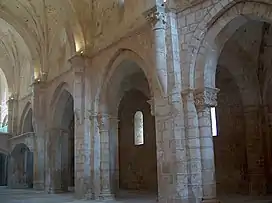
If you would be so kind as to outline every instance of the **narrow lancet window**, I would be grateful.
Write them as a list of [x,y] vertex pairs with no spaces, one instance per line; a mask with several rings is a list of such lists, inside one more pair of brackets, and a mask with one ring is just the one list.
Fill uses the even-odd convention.
[[211,110],[211,115],[212,129],[212,134],[213,136],[217,136],[218,135],[217,124],[216,110],[215,107],[212,107]]
[[134,144],[137,145],[143,145],[144,143],[144,128],[143,124],[144,126],[143,113],[141,111],[137,111],[134,116]]

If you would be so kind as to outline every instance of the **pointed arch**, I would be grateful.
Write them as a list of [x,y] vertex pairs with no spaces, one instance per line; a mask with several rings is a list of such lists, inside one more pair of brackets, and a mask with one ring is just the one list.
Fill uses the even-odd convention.
[[53,111],[51,119],[52,123],[52,127],[62,127],[63,117],[66,111],[66,107],[68,106],[73,108],[73,101],[74,101],[72,93],[67,83],[63,82],[56,88],[56,89],[53,95],[50,105],[51,109],[53,109]]
[[30,102],[26,102],[28,103],[26,104],[24,109],[21,115],[20,130],[22,134],[32,132],[34,132],[32,121],[32,112],[33,114],[31,104]]
[[[193,88],[214,87],[215,85],[215,75],[217,66],[217,62],[224,45],[237,29],[248,22],[252,20],[265,21],[272,22],[272,5],[265,0],[260,0],[257,2],[242,2],[232,1],[226,5],[222,9],[217,12],[212,12],[212,16],[209,11],[204,20],[200,23],[195,31],[191,42],[192,50],[192,59],[190,65],[189,85]],[[216,4],[210,9],[213,10]]]
[[[149,90],[147,94],[148,97],[154,97],[157,93],[156,91],[160,90],[158,81],[152,77],[152,72],[151,68],[145,63],[144,59],[132,50],[128,49],[119,49],[112,58],[109,62],[105,70],[101,86],[96,96],[96,107],[97,111],[103,111],[102,103],[105,102],[109,89],[113,89],[112,81],[120,82],[124,80],[126,77],[135,73],[139,73],[143,74],[147,81]],[[119,77],[113,79],[115,76]],[[116,84],[117,86],[122,84]],[[115,73],[118,72],[118,74]]]

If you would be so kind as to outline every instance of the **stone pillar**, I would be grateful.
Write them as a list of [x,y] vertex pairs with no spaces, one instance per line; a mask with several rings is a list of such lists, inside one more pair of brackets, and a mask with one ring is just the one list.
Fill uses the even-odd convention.
[[109,133],[110,121],[111,117],[107,114],[99,114],[98,116],[98,120],[100,136],[100,144],[101,142],[100,149],[100,164],[101,186],[100,199],[113,199],[112,191],[111,186],[110,158],[110,154]]
[[46,143],[46,152],[47,150],[46,157],[46,189],[48,193],[61,193],[62,191],[61,178],[61,141],[62,129],[54,128],[50,129],[49,129],[47,133],[48,133]]
[[86,158],[89,159],[86,155],[84,146],[89,144],[84,142],[89,139],[85,136],[91,136],[88,134],[85,135],[85,129],[84,125],[85,121],[85,72],[87,60],[82,54],[78,54],[69,59],[69,60],[72,65],[74,76],[74,84],[73,93],[74,101],[75,123],[75,192],[77,198],[83,198],[87,192],[88,188],[85,187],[86,177],[84,169],[85,163]]
[[167,69],[167,59],[166,52],[167,54],[166,45],[166,14],[164,4],[159,4],[161,5],[156,5],[152,8],[143,13],[144,16],[151,26],[153,31],[153,36],[154,58],[155,62],[154,66],[156,69],[156,74],[158,79],[160,83],[160,87],[164,96],[166,95],[168,90]]
[[180,110],[176,112],[172,110],[175,109],[173,104],[169,104],[169,98],[165,97],[159,98],[155,97],[152,103],[151,110],[153,110],[155,116],[156,126],[157,161],[158,190],[158,201],[162,203],[169,202],[181,203],[185,202],[189,202],[188,197],[188,181],[187,162],[184,127],[183,122],[183,116]]
[[198,116],[195,105],[194,100],[194,89],[187,89],[182,92],[184,107],[185,117],[186,141],[185,141],[187,148],[188,162],[187,160],[188,166],[188,176],[190,177],[188,183],[188,200],[193,201],[199,202],[201,200],[203,192],[202,189],[202,166],[200,142],[199,131],[198,120]]
[[201,89],[195,90],[195,104],[198,116],[199,133],[200,141],[201,152],[202,172],[202,189],[203,191],[202,202],[209,203],[213,203],[218,202],[216,199],[216,187],[215,164],[214,151],[212,131],[211,114],[211,107],[215,107],[217,104],[217,94],[220,89],[212,88],[205,88]]
[[247,158],[249,178],[250,180],[249,190],[252,195],[258,195],[265,194],[266,188],[266,184],[264,164],[264,160],[263,139],[263,135],[261,132],[262,124],[260,118],[261,115],[259,106],[245,106],[244,109],[245,122],[246,132],[246,142]]
[[33,96],[32,100],[33,108],[33,126],[35,131],[35,135],[33,136],[34,142],[34,149],[33,147],[34,157],[33,180],[33,188],[37,190],[44,190],[45,188],[45,147],[46,141],[45,136],[46,136],[45,132],[46,126],[46,116],[47,112],[46,107],[46,87],[47,89],[46,83],[39,81],[41,82],[35,82],[33,85]]
[[90,197],[95,200],[100,198],[100,171],[100,137],[98,120],[97,118],[98,114],[97,112],[89,111],[90,127],[91,134],[90,138],[90,165],[89,163],[90,171],[90,175],[91,183],[90,187],[92,188],[91,191]]
[[[63,142],[63,138],[67,140],[69,132],[67,130],[58,128],[52,128],[47,131],[46,150],[47,151],[46,155],[46,191],[49,193],[60,193],[65,192],[63,191],[67,189],[67,187],[66,183],[69,177],[65,177],[66,172],[63,166],[65,166],[64,162],[68,160],[62,154],[66,152],[62,149],[67,149],[67,143]],[[65,186],[66,188],[63,187]]]
[[11,135],[16,135],[18,130],[17,127],[18,105],[18,95],[16,94],[14,94],[10,96],[7,102],[8,108],[8,133],[13,134]]

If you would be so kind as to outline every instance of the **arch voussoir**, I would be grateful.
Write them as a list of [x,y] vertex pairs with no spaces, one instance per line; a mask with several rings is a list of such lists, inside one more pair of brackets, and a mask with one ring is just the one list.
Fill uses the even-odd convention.
[[[268,5],[267,2],[232,2],[221,8],[226,11],[216,10],[216,5],[208,11],[202,22],[198,26],[195,31],[193,35],[193,39],[191,42],[191,46],[194,47],[194,52],[192,58],[190,68],[194,70],[190,72],[195,74],[189,78],[194,78],[190,86],[197,89],[207,86],[215,87],[215,74],[217,61],[219,56],[226,41],[231,37],[235,30],[250,20],[272,21],[272,5]],[[218,37],[220,33],[220,40]],[[222,32],[224,29],[224,33]],[[213,62],[210,60],[214,60]]]

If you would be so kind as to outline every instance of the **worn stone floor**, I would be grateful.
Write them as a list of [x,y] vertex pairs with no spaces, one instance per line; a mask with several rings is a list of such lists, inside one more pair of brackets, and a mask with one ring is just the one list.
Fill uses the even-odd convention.
[[[103,201],[81,200],[75,200],[72,193],[58,194],[48,194],[44,192],[31,190],[7,189],[6,187],[0,187],[0,203],[85,203],[87,202],[98,203]],[[139,196],[138,195],[136,199],[133,195],[125,199],[121,199],[114,201],[105,201],[103,202],[114,203],[144,203],[142,202],[149,203],[154,203],[156,202],[153,197]]]
[[[87,200],[89,201],[79,200],[75,200],[72,193],[60,194],[55,195],[53,194],[48,194],[41,191],[27,190],[8,189],[5,187],[0,187],[0,203],[84,203],[88,202],[97,203],[102,201],[95,201]],[[272,203],[272,197],[256,197],[232,195],[233,196],[224,196],[219,197],[220,203]],[[154,198],[143,196],[137,196],[137,198],[133,195],[128,198],[111,201],[106,201],[109,203],[155,203]]]

